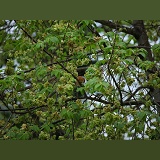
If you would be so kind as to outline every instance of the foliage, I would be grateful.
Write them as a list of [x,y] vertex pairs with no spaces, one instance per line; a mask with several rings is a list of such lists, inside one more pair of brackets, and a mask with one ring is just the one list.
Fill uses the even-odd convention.
[[[160,73],[159,69],[160,51],[159,39],[160,21],[124,21],[86,20],[82,21],[76,20],[1,20],[0,23],[0,92],[0,139],[12,139],[29,140],[33,139],[46,140],[58,139],[63,140],[104,140],[127,139],[160,139],[160,97]],[[78,75],[85,77],[85,83],[81,83],[78,79]]]

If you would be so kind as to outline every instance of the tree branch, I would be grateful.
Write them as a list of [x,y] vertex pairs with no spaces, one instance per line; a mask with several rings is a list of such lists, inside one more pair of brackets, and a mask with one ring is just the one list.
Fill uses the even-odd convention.
[[134,35],[133,29],[131,28],[129,28],[119,24],[117,24],[108,20],[95,20],[95,22],[97,22],[101,24],[109,27],[113,29],[117,29],[115,30],[121,29],[121,33],[122,32],[129,34]]
[[147,87],[141,86],[137,88],[125,101],[125,102],[128,101],[133,97],[134,97],[134,96],[139,90],[143,89],[147,88],[145,89],[150,89],[150,87]]

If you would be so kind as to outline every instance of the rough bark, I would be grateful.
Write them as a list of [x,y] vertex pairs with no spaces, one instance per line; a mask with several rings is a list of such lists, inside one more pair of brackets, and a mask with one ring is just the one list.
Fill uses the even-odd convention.
[[[146,60],[153,61],[154,61],[154,58],[152,52],[150,48],[151,48],[150,43],[149,43],[147,34],[146,29],[145,29],[143,20],[134,20],[133,23],[134,28],[133,29],[134,34],[133,34],[136,39],[138,43],[138,46],[140,46],[146,50],[148,54],[147,55]],[[157,108],[157,111],[160,115],[160,104],[159,106],[160,100],[160,89],[156,88],[153,88],[150,93],[151,97],[152,96],[153,100],[157,105],[156,104]],[[149,76],[150,72],[147,71],[146,74],[147,78]],[[153,74],[156,70],[156,68],[153,68],[152,70]]]

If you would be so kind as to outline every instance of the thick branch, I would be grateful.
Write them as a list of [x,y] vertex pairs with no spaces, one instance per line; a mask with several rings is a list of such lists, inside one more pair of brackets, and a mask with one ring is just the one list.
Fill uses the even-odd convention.
[[95,20],[95,22],[101,23],[101,24],[109,27],[113,29],[117,29],[115,30],[121,29],[121,33],[122,32],[129,34],[134,35],[133,29],[129,28],[119,24],[117,24],[108,20]]
[[133,23],[134,28],[133,29],[134,34],[133,34],[136,39],[138,43],[138,46],[140,46],[145,49],[148,53],[147,56],[147,60],[152,61],[154,61],[154,59],[152,55],[150,43],[149,43],[147,34],[145,29],[143,20],[134,20]]

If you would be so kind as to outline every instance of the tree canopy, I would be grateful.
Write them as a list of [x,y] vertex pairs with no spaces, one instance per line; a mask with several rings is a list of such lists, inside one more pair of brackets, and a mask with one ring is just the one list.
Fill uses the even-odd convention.
[[30,140],[34,139],[43,140],[113,140],[120,139],[125,140],[146,139],[151,140],[156,139],[160,139],[160,70],[159,66],[160,56],[160,21],[156,20],[1,20],[0,23],[0,119],[0,139],[11,139]]

